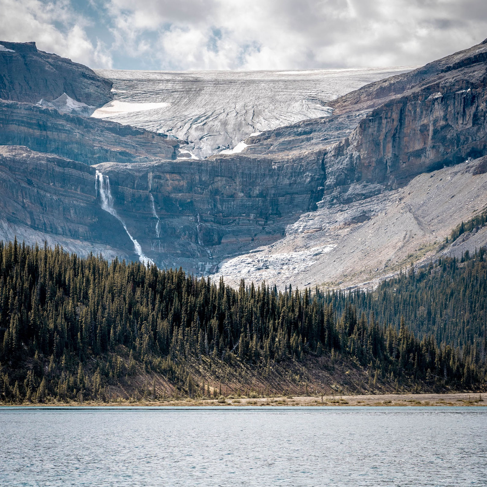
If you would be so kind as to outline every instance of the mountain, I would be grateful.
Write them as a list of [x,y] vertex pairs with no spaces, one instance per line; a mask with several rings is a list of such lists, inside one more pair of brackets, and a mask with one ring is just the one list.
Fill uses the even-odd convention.
[[[419,264],[442,255],[457,255],[487,244],[486,228],[477,226],[445,246],[445,240],[456,226],[480,213],[487,205],[485,89],[487,44],[483,43],[417,69],[374,82],[348,94],[343,92],[387,71],[352,73],[241,73],[221,75],[221,83],[215,83],[216,75],[151,73],[95,73],[82,77],[76,64],[46,53],[34,54],[81,88],[66,92],[66,84],[48,97],[40,92],[28,101],[17,101],[13,93],[0,103],[0,115],[2,207],[0,237],[10,241],[15,234],[30,244],[45,239],[86,256],[89,251],[155,263],[161,268],[180,267],[198,275],[222,276],[236,287],[242,278],[279,285],[353,286],[373,283],[411,263]],[[68,98],[91,107],[96,102],[75,94],[110,85],[100,74],[111,76],[116,91],[92,118]],[[227,142],[206,145],[201,141],[226,126]],[[1,42],[5,59],[24,48]],[[242,109],[235,109],[235,93],[242,93]],[[177,111],[180,104],[182,128],[178,133]],[[297,123],[265,130],[287,120]],[[275,102],[277,109],[272,120],[268,108]],[[49,85],[50,74],[37,83]],[[256,125],[250,122],[249,113],[255,113]],[[24,56],[27,73],[31,57]],[[5,63],[9,79],[16,78]],[[144,129],[167,130],[169,135]],[[220,150],[237,142],[234,150]],[[184,99],[194,101],[190,111]],[[139,126],[120,125],[113,119]],[[198,160],[196,153],[211,155]],[[110,121],[95,117],[109,115]]]
[[[465,250],[473,251],[487,243],[487,229],[479,229],[445,250],[442,245],[452,228],[482,211],[487,205],[485,153],[486,149],[486,118],[487,46],[486,42],[432,63],[416,70],[374,83],[329,103],[335,109],[332,117],[318,121],[311,120],[249,138],[242,155],[296,154],[321,152],[326,173],[323,196],[316,211],[306,213],[295,223],[287,227],[285,237],[274,244],[224,263],[219,273],[236,284],[243,277],[257,281],[264,280],[282,285],[291,281],[296,285],[326,284],[332,287],[358,284],[395,272],[405,265],[437,256],[438,252],[458,255]],[[338,131],[339,126],[341,141],[332,138]],[[323,132],[332,134],[329,141]]]
[[[172,85],[167,74],[118,75],[114,84],[84,67],[26,45],[0,42],[3,98],[0,103],[0,239],[14,242],[0,244],[0,401],[9,403],[153,398],[272,394],[308,394],[308,390],[330,392],[485,390],[485,250],[473,252],[487,243],[487,154],[486,123],[487,42],[413,70],[380,80],[333,99],[332,85],[313,92],[309,87],[334,78],[323,73],[233,74],[209,90],[219,76],[174,75]],[[327,292],[327,288],[372,287],[389,277],[372,292]],[[180,116],[185,128],[178,131],[176,100],[194,100],[193,112],[182,103]],[[337,73],[344,91],[359,81],[351,73]],[[218,134],[225,127],[225,139],[204,142],[207,134]],[[238,93],[242,93],[242,109],[231,108]],[[308,90],[312,93],[309,103],[298,109]],[[259,134],[248,115],[254,112]],[[267,108],[276,103],[275,119]],[[314,285],[314,292],[295,288]],[[284,94],[270,93],[280,85]]]
[[0,41],[0,99],[32,103],[36,103],[44,99],[49,101],[59,98],[64,94],[79,103],[96,108],[109,102],[113,96],[111,92],[112,84],[109,80],[100,77],[93,71],[87,67],[56,55],[38,51],[34,42],[23,43]]

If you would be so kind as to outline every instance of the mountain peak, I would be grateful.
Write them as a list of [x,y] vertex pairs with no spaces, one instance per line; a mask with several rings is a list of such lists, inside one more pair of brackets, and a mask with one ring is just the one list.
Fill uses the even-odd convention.
[[28,42],[24,43],[16,42],[4,41],[0,41],[0,45],[2,45],[6,48],[14,51],[20,53],[34,52],[38,52],[35,42]]

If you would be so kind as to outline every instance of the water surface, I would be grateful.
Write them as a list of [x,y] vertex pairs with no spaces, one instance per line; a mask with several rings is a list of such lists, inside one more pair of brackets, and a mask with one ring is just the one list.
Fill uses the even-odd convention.
[[487,408],[349,408],[133,409],[32,409],[0,408],[0,486],[281,486],[483,486],[487,486]]

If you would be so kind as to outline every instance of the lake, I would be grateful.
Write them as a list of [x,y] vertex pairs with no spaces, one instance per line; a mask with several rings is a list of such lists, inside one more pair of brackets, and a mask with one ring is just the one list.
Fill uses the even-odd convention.
[[487,408],[267,408],[192,408],[168,409],[118,408],[54,409],[0,408],[0,486],[215,486],[421,486],[487,486]]

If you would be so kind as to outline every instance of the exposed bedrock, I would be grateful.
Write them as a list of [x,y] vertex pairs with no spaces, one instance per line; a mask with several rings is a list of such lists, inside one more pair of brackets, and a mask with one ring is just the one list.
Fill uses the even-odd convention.
[[[487,153],[487,95],[485,89],[487,82],[487,44],[481,44],[433,63],[414,71],[374,83],[349,94],[331,103],[335,110],[332,117],[304,121],[297,124],[266,132],[248,139],[243,153],[261,154],[291,152],[296,149],[323,150],[326,171],[325,200],[331,203],[338,197],[341,201],[361,199],[373,186],[373,191],[392,189],[405,184],[418,174],[462,162],[469,158],[479,157]],[[368,190],[357,193],[357,184],[363,185]]]
[[372,184],[383,184],[390,189],[405,184],[412,178],[421,173],[460,163],[469,158],[480,157],[486,153],[487,146],[486,141],[487,131],[486,116],[487,112],[485,87],[487,78],[484,65],[483,72],[465,70],[456,77],[432,83],[421,89],[389,101],[367,114],[350,137],[330,148],[325,157],[327,172],[330,176],[327,180],[327,192],[336,191],[338,187],[352,183],[361,182]]
[[[176,159],[177,141],[126,126],[69,115],[61,115],[57,111],[17,102],[0,102],[0,143],[26,145],[38,153],[22,148],[2,148],[2,233],[9,239],[15,230],[21,235],[44,235],[63,244],[69,239],[69,249],[88,248],[137,259],[144,255],[161,267],[180,267],[200,275],[215,272],[221,263],[220,271],[229,278],[265,279],[283,284],[354,283],[395,271],[403,262],[434,255],[442,240],[458,222],[477,213],[485,207],[485,161],[480,157],[487,154],[486,123],[487,44],[481,44],[412,72],[375,83],[333,102],[333,116],[303,121],[247,138],[241,153],[212,156],[204,160]],[[103,183],[105,202],[95,187],[95,170]],[[475,243],[481,244],[484,234],[479,231]]]
[[36,103],[42,99],[49,100],[54,100],[66,93],[72,99],[90,106],[99,107],[109,102],[112,98],[111,90],[112,82],[97,75],[94,71],[87,67],[56,55],[38,51],[34,42],[26,43],[20,43],[0,41],[0,45],[5,49],[0,49],[0,98],[8,100]]
[[453,243],[443,247],[443,243],[454,227],[478,214],[487,207],[487,156],[428,173],[418,175],[403,187],[373,195],[358,201],[330,205],[320,202],[318,210],[303,214],[297,222],[287,227],[285,237],[270,245],[260,247],[252,252],[228,260],[221,265],[214,278],[224,277],[227,283],[237,286],[242,278],[259,284],[263,281],[277,285],[281,289],[292,283],[294,287],[321,285],[330,288],[346,287],[360,285],[375,286],[380,280],[414,264],[426,263],[443,255],[454,255],[458,257],[467,250],[471,252],[487,244],[487,226],[465,234]]
[[321,153],[310,154],[304,153],[301,157],[283,158],[241,156],[214,158],[203,161],[166,161],[143,164],[116,164],[110,163],[98,165],[97,169],[109,178],[115,208],[131,232],[140,243],[144,253],[160,266],[182,266],[190,271],[200,273],[213,269],[223,258],[248,251],[255,247],[271,243],[283,236],[285,226],[296,221],[303,212],[314,210],[322,195],[324,176]]
[[95,186],[95,169],[86,165],[50,154],[36,153],[24,147],[12,146],[1,146],[0,154],[0,239],[12,240],[14,236],[29,243],[42,243],[45,239],[51,244],[61,244],[68,250],[84,255],[92,251],[96,253],[101,252],[108,257],[118,256],[133,258],[133,245],[120,224],[101,209]]
[[34,151],[51,153],[91,165],[106,161],[125,162],[149,161],[155,158],[162,159],[176,159],[178,142],[163,135],[116,123],[60,113],[56,109],[40,107],[32,104],[0,100],[0,145],[20,145],[28,147]]

